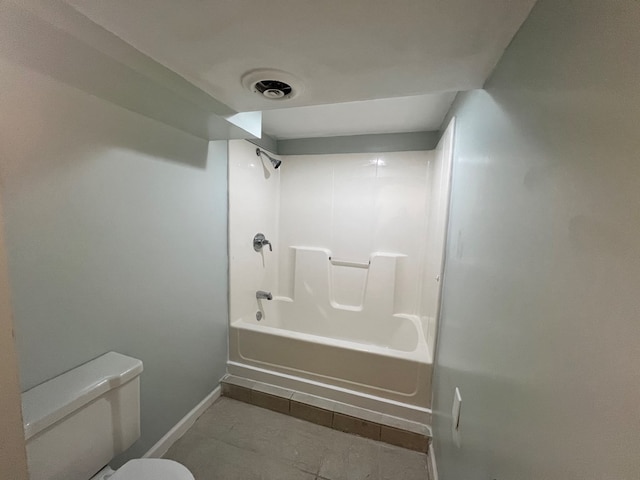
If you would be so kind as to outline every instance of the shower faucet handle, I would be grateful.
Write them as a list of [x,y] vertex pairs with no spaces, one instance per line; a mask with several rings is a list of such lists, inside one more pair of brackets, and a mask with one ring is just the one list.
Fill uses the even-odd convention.
[[257,291],[256,294],[256,299],[261,299],[272,300],[273,298],[272,294],[271,292],[263,291]]
[[272,251],[272,245],[270,241],[265,238],[264,234],[260,233],[259,233],[254,236],[253,243],[253,247],[256,252],[259,252],[265,245],[269,245],[269,250]]

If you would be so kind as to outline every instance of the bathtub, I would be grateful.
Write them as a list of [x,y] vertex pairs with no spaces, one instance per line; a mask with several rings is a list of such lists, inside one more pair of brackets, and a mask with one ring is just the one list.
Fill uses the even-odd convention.
[[[430,423],[430,403],[432,360],[420,321],[417,316],[397,314],[384,318],[346,309],[333,309],[329,312],[319,305],[312,309],[302,309],[287,297],[276,297],[271,301],[257,301],[256,310],[232,321],[230,325],[230,350],[229,372],[249,379],[269,383],[426,424]],[[258,321],[255,314],[259,311],[263,317]]]

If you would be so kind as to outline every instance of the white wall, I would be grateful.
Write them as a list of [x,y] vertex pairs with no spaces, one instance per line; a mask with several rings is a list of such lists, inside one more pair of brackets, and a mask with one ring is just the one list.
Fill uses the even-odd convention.
[[427,220],[427,229],[423,247],[423,273],[420,303],[420,318],[422,322],[430,352],[434,353],[437,331],[437,321],[440,309],[440,301],[444,262],[445,246],[448,224],[448,216],[451,184],[453,136],[456,122],[451,122],[438,143],[432,159],[429,163],[427,188],[429,192],[429,200],[426,214]]
[[21,399],[19,385],[17,355],[15,351],[15,346],[9,283],[6,260],[6,254],[4,238],[4,228],[2,224],[2,212],[0,207],[0,413],[0,430],[2,434],[0,438],[0,479],[23,480],[28,480],[24,435],[21,408]]
[[[275,296],[279,251],[278,224],[279,204],[280,170],[274,169],[268,159],[256,155],[256,146],[244,140],[234,140],[229,142],[229,242],[230,268],[230,320],[234,321],[244,316],[254,314],[258,309],[256,294],[257,290],[272,291]],[[253,247],[253,238],[258,233],[263,233],[273,245],[273,252],[266,247],[260,252],[256,252]]]
[[[640,283],[640,136],[637,129],[640,124],[640,2],[629,0],[606,2],[595,0],[565,1],[539,0],[484,90],[461,95],[454,107],[456,118],[454,180],[443,310],[436,369],[434,430],[437,464],[441,479],[632,480],[640,478],[640,349],[640,305],[637,294]],[[463,399],[459,448],[451,432],[452,393],[459,385]]]
[[[376,251],[403,256],[397,262],[396,279],[383,288],[393,305],[384,320],[393,313],[411,315],[421,319],[431,353],[434,346],[439,284],[436,280],[441,266],[450,173],[450,135],[446,135],[436,151],[283,156],[282,168],[274,170],[269,162],[256,157],[256,146],[244,140],[230,141],[230,279],[231,321],[256,313],[260,306],[255,297],[256,290],[266,290],[285,298],[293,297],[294,273],[294,246],[327,249],[335,259],[366,263]],[[326,260],[312,274],[319,289],[330,296],[325,302],[361,308],[370,270],[333,266],[326,272]],[[318,310],[324,316],[324,301],[313,305],[301,304],[298,298],[293,305],[282,305],[298,317],[307,316],[309,322],[316,322],[308,313]],[[253,235],[262,232],[273,242],[274,251],[255,252],[252,247]],[[386,308],[375,313],[385,314]],[[366,316],[374,315],[370,308]]]
[[[283,248],[298,246],[328,248],[336,259],[367,263],[373,252],[397,253],[407,255],[399,264],[395,285],[389,285],[395,298],[395,313],[418,315],[421,291],[424,240],[427,228],[427,203],[429,199],[427,184],[428,162],[434,158],[433,152],[407,152],[288,156],[282,166],[280,212],[280,242]],[[291,285],[290,256],[283,254],[280,259],[279,290],[286,297]],[[364,280],[356,276],[361,273],[366,276],[367,270],[346,268],[343,273],[357,275],[346,279],[334,290],[340,295],[340,290],[361,285]],[[352,298],[356,296],[344,290],[344,298]]]
[[142,378],[142,438],[125,456],[140,456],[213,389],[224,372],[227,355],[227,222],[226,142],[209,143],[106,102],[13,63],[8,57],[0,59],[0,166],[6,222],[6,237],[22,386],[24,390],[113,349],[143,360],[145,369]]

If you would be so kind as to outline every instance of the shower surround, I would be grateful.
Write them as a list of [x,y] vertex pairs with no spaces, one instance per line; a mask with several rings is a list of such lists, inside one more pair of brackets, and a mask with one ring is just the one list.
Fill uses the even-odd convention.
[[[279,170],[257,156],[255,146],[243,140],[229,142],[230,322],[230,373],[427,424],[430,418],[432,356],[434,348],[450,175],[448,132],[435,151],[293,156],[284,156]],[[254,251],[253,238],[258,233],[264,234],[274,247]],[[256,298],[256,291],[272,292],[273,300]]]

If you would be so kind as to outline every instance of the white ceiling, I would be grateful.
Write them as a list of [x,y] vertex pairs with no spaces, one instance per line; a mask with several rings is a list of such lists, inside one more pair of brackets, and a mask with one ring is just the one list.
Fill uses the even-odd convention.
[[[352,102],[353,118],[361,118],[357,112],[371,107],[376,112],[377,104],[367,107],[354,102],[366,100],[413,96],[480,88],[535,2],[531,0],[274,0],[267,1],[248,0],[64,0],[83,14],[237,111],[250,111]],[[291,73],[299,79],[305,90],[299,95],[287,101],[269,100],[247,90],[241,84],[241,75],[258,68],[272,68]],[[286,132],[285,112],[270,119],[270,114],[265,114],[265,129],[278,135],[298,135],[303,133]],[[439,113],[447,95],[438,100],[424,97],[425,106],[433,105]],[[399,99],[390,109],[396,113],[408,101]],[[288,113],[296,118],[309,112],[291,108]],[[382,115],[377,115],[381,123],[369,122],[373,130],[382,128]],[[410,128],[420,130],[426,128],[406,120]],[[424,122],[433,122],[435,109]],[[355,132],[357,127],[354,123],[348,130]]]

